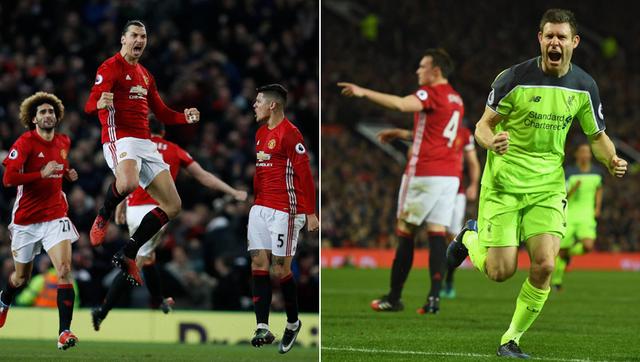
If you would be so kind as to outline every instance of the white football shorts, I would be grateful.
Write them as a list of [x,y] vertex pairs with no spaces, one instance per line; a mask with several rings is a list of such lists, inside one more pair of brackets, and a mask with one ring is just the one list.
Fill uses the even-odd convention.
[[451,225],[447,229],[447,233],[454,235],[459,234],[462,228],[464,221],[467,201],[465,193],[457,193],[455,197],[455,203],[451,221]]
[[[139,205],[135,206],[127,206],[126,211],[126,220],[129,231],[129,236],[133,235],[139,226],[141,221],[147,213],[157,207],[157,205]],[[162,234],[167,225],[165,224],[152,238],[143,244],[137,252],[137,256],[146,257],[150,257],[155,249],[160,243]]]
[[250,210],[247,235],[248,241],[248,250],[252,250],[261,249],[270,250],[273,255],[280,256],[293,256],[296,250],[299,233],[306,223],[306,215],[302,214],[290,215],[288,213],[259,205],[254,205]]
[[451,176],[416,176],[408,177],[404,174],[399,192],[397,218],[402,220],[410,224],[418,226],[424,222],[441,225],[446,227],[450,226],[453,212],[455,197],[459,187],[459,178]]
[[11,247],[13,256],[15,261],[24,264],[31,262],[43,250],[48,251],[56,245],[65,240],[69,240],[73,243],[80,237],[74,225],[68,217],[62,217],[62,218],[40,223],[25,225],[10,224],[8,228],[11,236]]
[[161,171],[165,170],[169,170],[169,166],[163,160],[162,156],[158,151],[155,143],[148,139],[143,139],[131,137],[125,137],[112,142],[103,143],[103,153],[108,166],[115,175],[117,164],[122,161],[130,159],[135,160],[139,171],[139,183],[142,188],[146,188]]

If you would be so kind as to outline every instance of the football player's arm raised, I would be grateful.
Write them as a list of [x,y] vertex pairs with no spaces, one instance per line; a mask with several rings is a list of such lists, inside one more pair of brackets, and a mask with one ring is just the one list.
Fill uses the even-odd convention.
[[163,123],[168,125],[183,124],[189,124],[198,122],[200,119],[200,112],[195,108],[190,108],[184,109],[183,113],[176,112],[167,106],[163,101],[159,95],[155,81],[152,76],[150,83],[148,100],[150,107],[157,119]]
[[387,129],[380,131],[377,135],[378,140],[383,144],[388,143],[398,138],[403,140],[412,141],[413,137],[413,131],[405,129],[397,128]]
[[503,117],[498,113],[489,107],[487,106],[481,118],[476,125],[475,138],[480,146],[488,150],[490,150],[502,155],[507,152],[509,144],[509,137],[508,132],[504,131],[498,133],[494,133],[495,127],[501,122]]
[[423,106],[419,99],[413,94],[402,97],[390,94],[379,92],[359,86],[355,84],[346,82],[340,82],[336,84],[342,88],[341,93],[346,96],[351,97],[365,98],[385,108],[402,112],[418,112],[423,110]]
[[221,191],[232,196],[239,201],[245,201],[247,197],[247,192],[242,190],[238,190],[232,187],[211,173],[203,169],[198,162],[194,161],[185,168],[187,172],[193,176],[196,180],[209,189]]
[[92,114],[101,109],[104,109],[110,106],[113,107],[113,96],[112,89],[114,81],[113,76],[114,68],[103,63],[98,69],[94,85],[91,90],[90,94],[85,105],[85,112],[88,114]]
[[617,156],[615,147],[613,143],[605,132],[606,131],[601,131],[589,137],[590,144],[594,155],[597,160],[607,167],[611,175],[618,177],[622,177],[626,173],[627,167],[627,162]]

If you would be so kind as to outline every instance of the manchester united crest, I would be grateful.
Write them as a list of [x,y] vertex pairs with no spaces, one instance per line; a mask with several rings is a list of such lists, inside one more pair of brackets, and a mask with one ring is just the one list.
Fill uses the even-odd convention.
[[272,139],[268,142],[267,147],[270,149],[274,149],[276,146],[276,140],[274,139]]
[[143,79],[145,83],[145,85],[149,86],[148,85],[148,77],[145,75],[143,75]]
[[66,149],[62,149],[60,150],[60,154],[62,158],[63,159],[67,159],[67,157],[68,153]]

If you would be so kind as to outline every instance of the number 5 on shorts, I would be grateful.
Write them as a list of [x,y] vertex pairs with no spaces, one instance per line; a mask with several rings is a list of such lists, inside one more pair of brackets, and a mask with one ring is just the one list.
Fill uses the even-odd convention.
[[276,246],[279,248],[283,247],[284,243],[283,237],[284,239],[284,234],[278,234],[278,238],[279,244]]

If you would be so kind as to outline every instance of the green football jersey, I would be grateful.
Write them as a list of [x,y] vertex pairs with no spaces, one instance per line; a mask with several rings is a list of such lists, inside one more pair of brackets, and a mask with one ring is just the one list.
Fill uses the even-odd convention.
[[579,186],[573,194],[568,199],[568,206],[567,215],[569,223],[578,223],[581,221],[588,222],[592,222],[595,217],[595,203],[597,190],[602,187],[603,173],[602,169],[592,165],[590,169],[586,172],[582,172],[577,166],[569,166],[566,170],[566,187],[567,191],[573,188],[577,182],[581,182]]
[[505,131],[509,132],[509,150],[503,156],[489,151],[481,183],[485,186],[510,193],[523,193],[565,190],[563,163],[566,137],[572,122],[577,118],[584,133],[589,136],[597,134],[605,129],[602,107],[597,86],[593,78],[576,65],[571,64],[569,72],[560,78],[544,74],[540,65],[540,58],[537,57],[509,68],[499,74],[492,84],[492,90],[488,98],[487,105],[505,118],[496,127],[495,132]]

